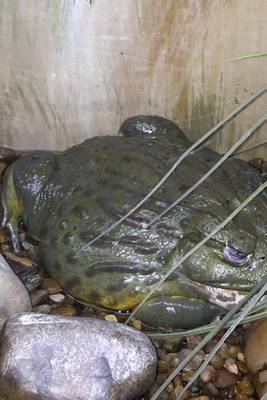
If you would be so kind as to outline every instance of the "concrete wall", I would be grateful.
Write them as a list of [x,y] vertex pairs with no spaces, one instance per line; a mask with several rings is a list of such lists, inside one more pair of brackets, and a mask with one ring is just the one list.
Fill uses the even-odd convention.
[[[21,149],[41,148],[62,149],[93,135],[116,134],[121,121],[129,116],[142,113],[155,113],[176,120],[190,138],[195,139],[203,133],[231,110],[243,99],[267,83],[267,57],[235,62],[224,62],[229,58],[267,50],[266,0],[57,0],[1,0],[0,23],[0,145],[10,146]],[[212,147],[222,152],[266,110],[267,95],[237,118],[211,143]],[[260,129],[246,145],[252,145],[267,138],[267,126]],[[245,155],[249,158],[257,155],[266,156],[266,145]]]

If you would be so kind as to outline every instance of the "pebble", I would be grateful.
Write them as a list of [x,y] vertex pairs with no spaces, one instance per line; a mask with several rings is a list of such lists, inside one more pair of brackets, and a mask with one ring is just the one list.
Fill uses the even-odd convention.
[[104,319],[107,321],[118,322],[116,315],[112,314],[108,314],[106,315],[105,315]]
[[261,371],[258,375],[258,378],[260,383],[266,383],[267,381],[267,370],[263,370],[265,371]]
[[192,335],[187,338],[187,347],[190,349],[194,349],[203,339],[200,335]]
[[213,395],[215,399],[218,397],[219,393],[220,393],[218,389],[212,382],[209,382],[205,384],[205,389],[212,394],[212,397]]
[[[32,313],[26,313],[10,318],[6,323],[2,333],[0,345],[0,393],[4,399],[10,398],[9,394],[13,391],[13,398],[17,400],[33,399],[66,400],[76,400],[80,399],[93,400],[99,399],[103,400],[118,399],[123,400],[136,399],[148,390],[154,382],[156,374],[157,362],[156,352],[148,337],[143,333],[123,324],[89,318],[74,317],[70,318],[60,316]],[[25,392],[22,398],[20,395],[22,387]]]
[[238,346],[231,345],[230,347],[229,345],[228,352],[229,356],[232,357],[236,357],[241,351],[240,347]]
[[235,375],[224,369],[220,369],[222,370],[216,370],[216,372],[212,379],[213,379],[213,382],[218,389],[221,389],[226,388],[236,383],[238,379],[239,378]]
[[219,355],[225,359],[228,358],[229,354],[229,352],[228,347],[226,343],[223,343],[223,344],[218,352]]
[[160,360],[158,364],[158,372],[161,373],[166,373],[170,371],[170,367],[168,363],[166,361]]
[[[257,378],[258,373],[264,369],[267,364],[267,319],[263,319],[263,320],[252,323],[250,327],[245,345],[245,352],[244,350],[247,365],[250,371],[255,378]],[[259,382],[255,379],[257,393],[261,398],[267,391],[267,384]]]
[[235,400],[247,400],[251,399],[245,394],[239,393],[237,395],[236,393]]
[[209,397],[205,395],[201,395],[201,396],[188,397],[188,399],[186,400],[209,400]]
[[241,361],[236,360],[236,364],[238,368],[241,373],[246,374],[248,373],[248,369],[245,363],[239,362]]
[[210,362],[210,366],[211,365],[216,369],[221,369],[223,366],[225,361],[223,357],[219,354],[215,354],[215,355]]
[[239,371],[234,359],[232,358],[227,358],[224,363],[223,367],[228,371],[233,374],[238,375]]
[[211,381],[215,375],[216,371],[213,367],[214,366],[208,365],[202,372],[200,375],[200,380],[201,378],[202,382],[206,383]]
[[35,290],[35,291],[31,293],[31,301],[33,306],[36,306],[40,304],[43,299],[47,296],[47,292],[45,290],[41,289],[39,290]]
[[253,395],[254,391],[254,386],[253,388],[251,381],[247,379],[246,378],[240,381],[238,386],[242,393],[250,396]]
[[77,315],[77,311],[73,306],[69,305],[63,305],[52,309],[51,312],[52,315],[56,315],[67,316],[72,317],[70,316],[75,316]]
[[[176,397],[176,398],[180,395],[184,388],[182,384],[180,383],[182,382],[180,382],[176,384],[175,388],[174,393]],[[189,396],[189,392],[187,391],[183,394],[182,399],[183,400],[184,400],[188,398]]]
[[[199,351],[195,356],[190,362],[184,369],[185,370],[196,370],[201,364],[205,357],[205,355],[204,351]],[[181,362],[190,354],[191,350],[189,349],[183,349],[177,354],[180,361]]]
[[142,330],[142,322],[140,320],[133,318],[132,321],[132,325],[135,329]]
[[29,295],[20,279],[18,277],[13,271],[4,257],[0,253],[0,280],[1,284],[0,297],[0,329],[7,318],[12,315],[20,312],[31,311],[32,307],[31,302]]
[[38,306],[33,308],[33,312],[42,313],[49,314],[51,311],[51,306],[47,304],[42,304]]
[[48,294],[52,294],[50,295],[56,294],[61,292],[61,288],[58,283],[54,280],[49,278],[45,278],[43,281],[42,286],[42,288],[48,292]]
[[26,268],[36,268],[37,266],[33,261],[28,258],[15,255],[15,254],[9,251],[4,252],[4,254],[7,257],[8,261],[13,261],[17,263],[23,267]]
[[245,361],[245,357],[244,353],[240,352],[237,354],[237,358],[240,362],[244,363],[246,360]]
[[61,303],[65,300],[65,296],[62,294],[60,293],[55,294],[49,295],[49,299],[55,303]]
[[163,359],[170,365],[170,367],[174,368],[178,366],[179,362],[180,362],[178,357],[178,353],[169,353],[165,355]]

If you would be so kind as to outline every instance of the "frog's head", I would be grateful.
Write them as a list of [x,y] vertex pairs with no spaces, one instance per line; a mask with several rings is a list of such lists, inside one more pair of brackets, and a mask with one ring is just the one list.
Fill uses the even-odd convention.
[[[42,190],[52,172],[55,170],[56,164],[56,153],[51,151],[41,151],[32,151],[25,153],[11,166],[12,170],[12,177],[16,190],[17,196],[31,196],[35,198],[38,193]],[[5,175],[4,180],[5,182]]]
[[[267,273],[267,231],[266,208],[266,201],[263,196],[259,196],[256,200],[257,206],[253,203],[246,208],[211,239],[183,263],[183,269],[186,275],[195,281],[216,287],[240,290],[249,290],[259,282]],[[219,215],[216,217],[208,212],[202,213],[194,215],[194,221],[191,220],[184,236],[179,245],[182,254],[184,254],[215,229],[215,228],[223,219]]]
[[1,201],[4,211],[3,226],[7,226],[10,232],[15,250],[19,251],[19,243],[17,231],[18,222],[22,216],[27,226],[27,218],[37,211],[35,206],[37,203],[36,201],[40,193],[48,181],[50,175],[54,170],[56,166],[56,153],[48,151],[33,151],[24,153],[20,158],[9,166],[5,172],[3,178],[3,187],[1,195]]

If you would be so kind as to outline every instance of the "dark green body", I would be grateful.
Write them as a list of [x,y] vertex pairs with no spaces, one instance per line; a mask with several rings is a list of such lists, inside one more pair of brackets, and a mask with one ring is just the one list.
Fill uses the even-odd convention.
[[[6,222],[14,236],[14,217],[9,205],[14,196],[18,200],[24,224],[32,236],[39,240],[45,268],[49,274],[74,296],[81,300],[114,309],[132,309],[179,257],[191,248],[228,216],[242,201],[260,185],[261,175],[244,161],[232,159],[227,161],[192,194],[154,225],[145,230],[146,225],[211,168],[220,156],[216,153],[204,148],[185,159],[162,187],[135,213],[118,227],[90,246],[85,245],[137,204],[168,170],[177,158],[190,144],[180,130],[170,121],[146,117],[153,129],[138,129],[144,125],[144,118],[138,125],[135,120],[126,121],[121,129],[124,137],[94,137],[60,154],[36,151],[23,156],[11,166],[5,176],[3,201],[6,214]],[[217,303],[197,283],[222,288],[249,290],[267,272],[266,251],[267,214],[266,194],[263,193],[210,241],[185,262],[179,270],[170,277],[139,316],[151,324],[162,327],[188,327],[198,325],[211,319],[220,310],[209,302]],[[241,265],[234,265],[225,259],[223,253],[226,243],[246,254],[251,254],[249,261]]]

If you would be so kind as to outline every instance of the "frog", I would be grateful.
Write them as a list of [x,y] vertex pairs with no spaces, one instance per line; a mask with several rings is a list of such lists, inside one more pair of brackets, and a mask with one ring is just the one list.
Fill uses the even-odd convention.
[[[65,291],[79,301],[117,312],[129,312],[135,308],[172,266],[176,265],[184,255],[205,237],[249,196],[262,182],[262,177],[258,170],[242,159],[229,158],[193,192],[162,217],[157,219],[175,200],[203,176],[222,156],[204,145],[190,153],[155,193],[134,212],[113,229],[94,240],[140,202],[169,170],[175,162],[192,144],[176,123],[166,118],[155,115],[139,115],[128,118],[121,124],[118,135],[94,136],[63,151],[33,150],[22,155],[8,167],[3,177],[1,199],[4,212],[3,224],[10,234],[15,251],[20,252],[19,230],[22,223],[32,238],[38,241],[41,261],[48,275],[58,282]],[[235,304],[264,277],[267,271],[267,194],[264,190],[231,221],[189,257],[171,274],[138,311],[136,317],[149,327],[162,330],[191,329],[208,323],[219,317]]]

